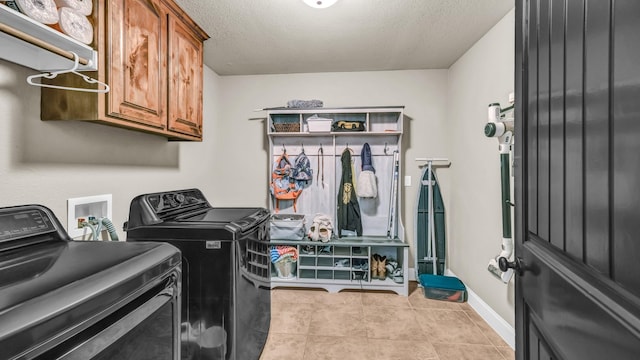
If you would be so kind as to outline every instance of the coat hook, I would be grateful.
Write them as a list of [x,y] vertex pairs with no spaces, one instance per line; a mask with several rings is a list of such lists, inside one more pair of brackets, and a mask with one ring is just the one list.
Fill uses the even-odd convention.
[[[346,143],[346,146],[343,152],[349,151],[353,157],[354,155],[355,157],[355,154],[353,150],[353,149],[350,148],[348,143]],[[353,159],[352,160],[353,162]]]

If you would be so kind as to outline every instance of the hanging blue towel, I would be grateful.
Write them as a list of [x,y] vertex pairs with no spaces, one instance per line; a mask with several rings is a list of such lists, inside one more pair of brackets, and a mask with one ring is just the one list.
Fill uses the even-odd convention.
[[365,198],[377,198],[377,180],[375,176],[375,170],[372,164],[372,156],[370,147],[368,143],[364,143],[361,152],[362,171],[358,177],[356,189],[358,197]]
[[364,143],[364,144],[361,151],[362,171],[371,171],[375,174],[375,169],[372,165],[372,158],[370,146],[368,143]]

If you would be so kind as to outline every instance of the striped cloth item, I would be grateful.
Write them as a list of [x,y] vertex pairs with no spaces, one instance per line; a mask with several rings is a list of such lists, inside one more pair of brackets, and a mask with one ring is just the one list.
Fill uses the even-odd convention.
[[272,246],[270,251],[271,255],[271,259],[272,263],[275,263],[282,260],[286,258],[291,258],[292,261],[296,261],[298,257],[298,252],[296,247],[283,245],[276,246]]

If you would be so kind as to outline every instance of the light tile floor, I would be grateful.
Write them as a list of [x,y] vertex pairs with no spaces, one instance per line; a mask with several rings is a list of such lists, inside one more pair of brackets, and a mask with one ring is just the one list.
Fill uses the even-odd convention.
[[344,291],[334,294],[314,289],[272,289],[272,308],[270,332],[261,360],[313,360],[320,359],[361,360],[411,359],[429,360],[514,360],[514,352],[467,303],[453,303],[426,299],[421,290],[412,283],[408,297],[385,292],[366,292]]

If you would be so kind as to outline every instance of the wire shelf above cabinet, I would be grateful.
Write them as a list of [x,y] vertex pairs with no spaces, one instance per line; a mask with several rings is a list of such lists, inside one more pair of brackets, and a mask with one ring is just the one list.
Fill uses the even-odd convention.
[[4,49],[0,54],[0,58],[39,71],[56,71],[70,68],[74,63],[73,52],[81,58],[79,71],[92,71],[97,70],[97,52],[90,47],[66,35],[32,19],[0,3],[0,48]]

